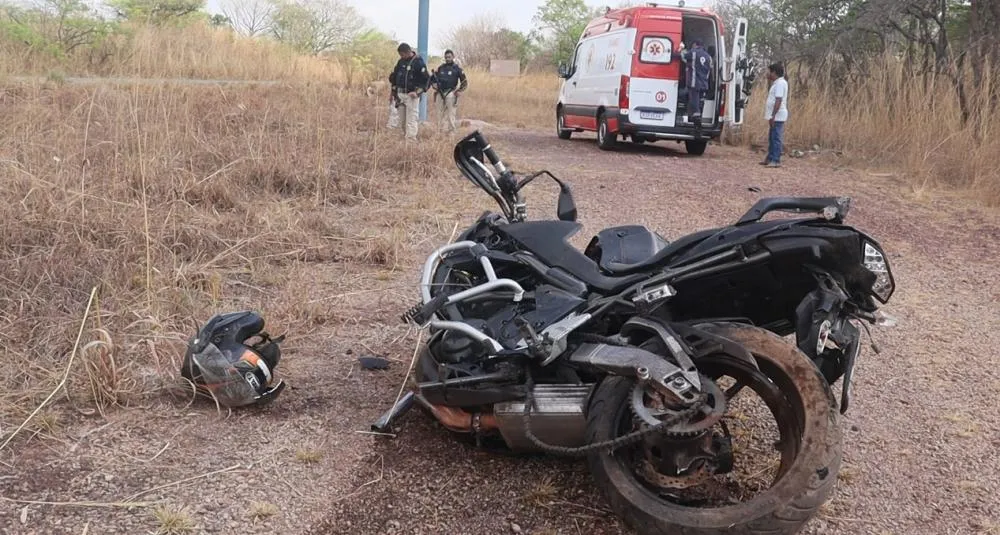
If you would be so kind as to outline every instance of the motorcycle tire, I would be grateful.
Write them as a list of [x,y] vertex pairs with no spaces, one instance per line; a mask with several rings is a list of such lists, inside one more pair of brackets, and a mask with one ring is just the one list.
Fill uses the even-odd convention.
[[[614,512],[638,533],[651,535],[780,534],[795,534],[812,518],[834,489],[842,460],[842,436],[839,426],[839,415],[833,394],[814,363],[794,346],[769,331],[741,324],[717,323],[712,332],[742,344],[756,359],[762,368],[778,369],[793,384],[795,392],[786,392],[786,399],[791,401],[802,425],[802,430],[799,450],[787,472],[772,487],[745,503],[715,508],[686,507],[663,500],[641,483],[634,472],[624,461],[625,456],[601,450],[589,454],[587,462],[598,487],[602,488]],[[588,410],[587,441],[591,443],[615,438],[622,411],[630,411],[629,401],[634,382],[628,378],[612,377],[603,381],[596,390]]]

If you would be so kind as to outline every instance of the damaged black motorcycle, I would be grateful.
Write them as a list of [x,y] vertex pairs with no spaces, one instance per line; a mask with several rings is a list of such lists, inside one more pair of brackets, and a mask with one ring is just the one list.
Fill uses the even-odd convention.
[[[896,286],[885,254],[876,240],[843,223],[850,207],[850,198],[764,198],[731,226],[696,232],[671,242],[641,225],[603,229],[581,253],[567,239],[581,228],[570,187],[546,170],[518,180],[478,130],[456,144],[454,158],[463,175],[494,198],[503,213],[486,212],[456,240],[431,254],[422,270],[421,300],[403,319],[430,329],[431,336],[417,359],[418,388],[404,395],[372,428],[384,432],[415,403],[430,412],[445,428],[483,440],[496,440],[512,450],[584,457],[614,511],[639,533],[795,533],[812,517],[834,488],[841,462],[842,440],[833,383],[842,379],[839,413],[848,409],[851,377],[861,346],[861,327],[894,323],[879,307],[891,298]],[[541,175],[553,179],[560,188],[556,220],[528,221],[522,189]],[[771,212],[796,212],[807,217],[764,219]]]

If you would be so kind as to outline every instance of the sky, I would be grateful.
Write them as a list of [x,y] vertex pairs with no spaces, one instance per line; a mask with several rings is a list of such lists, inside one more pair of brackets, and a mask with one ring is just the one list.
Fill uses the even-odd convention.
[[[532,19],[537,9],[545,0],[430,0],[429,29],[429,53],[438,55],[445,49],[444,36],[447,31],[478,15],[489,15],[512,30],[527,32],[532,28]],[[391,35],[416,47],[417,41],[418,0],[343,0],[353,6],[378,29]],[[587,4],[593,7],[618,4],[613,0],[587,0]],[[219,0],[208,0],[207,4],[210,11],[218,12]]]

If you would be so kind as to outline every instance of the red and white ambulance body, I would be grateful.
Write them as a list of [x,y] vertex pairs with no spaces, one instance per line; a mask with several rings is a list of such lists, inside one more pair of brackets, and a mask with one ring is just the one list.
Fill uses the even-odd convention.
[[[738,18],[732,45],[728,50],[723,24],[718,15],[701,6],[691,7],[692,1],[677,0],[671,4],[651,3],[643,6],[610,10],[588,24],[579,41],[569,65],[560,67],[560,76],[564,78],[556,110],[558,136],[567,140],[573,132],[596,131],[599,146],[605,150],[613,148],[621,137],[637,142],[664,140],[684,141],[691,154],[703,154],[709,140],[720,138],[725,123],[737,125],[742,123],[745,98],[743,78],[746,52],[747,20]],[[705,94],[700,128],[689,121],[687,110],[686,65],[681,59],[682,42],[688,49],[696,39],[701,41],[713,59],[713,69],[709,89]]]

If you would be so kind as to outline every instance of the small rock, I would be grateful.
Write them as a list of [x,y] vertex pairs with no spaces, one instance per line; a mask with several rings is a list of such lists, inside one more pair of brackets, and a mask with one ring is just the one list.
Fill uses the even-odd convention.
[[821,147],[817,144],[814,144],[812,148],[813,148],[814,151],[819,151]]
[[512,522],[511,525],[512,532],[518,534],[524,533],[521,527],[517,524]]

